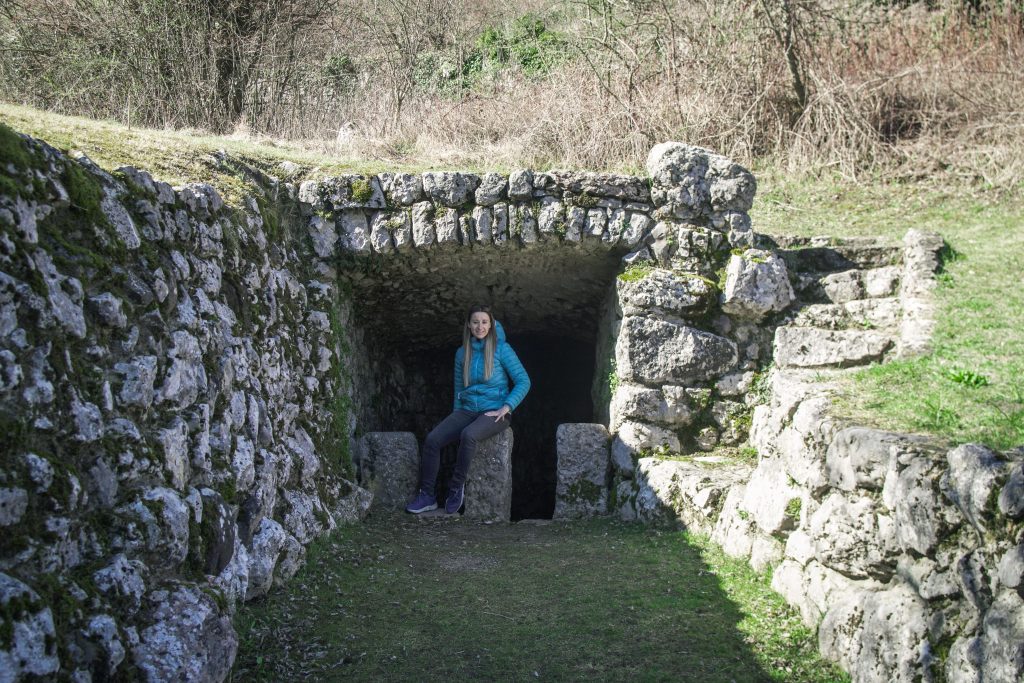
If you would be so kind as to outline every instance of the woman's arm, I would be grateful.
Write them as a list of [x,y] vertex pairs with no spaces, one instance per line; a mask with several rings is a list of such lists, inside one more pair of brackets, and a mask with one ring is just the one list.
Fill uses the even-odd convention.
[[501,362],[507,374],[513,382],[514,387],[504,402],[511,410],[515,410],[527,394],[531,386],[530,378],[514,351],[509,344],[504,343],[499,348]]

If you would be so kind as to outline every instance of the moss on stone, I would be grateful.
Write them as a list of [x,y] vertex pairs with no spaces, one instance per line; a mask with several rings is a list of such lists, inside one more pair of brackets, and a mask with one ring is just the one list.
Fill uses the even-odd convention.
[[567,496],[570,502],[586,502],[592,504],[597,504],[600,500],[603,487],[600,486],[586,479],[583,479],[570,485],[567,492]]
[[367,203],[371,200],[373,193],[372,185],[370,181],[362,177],[357,177],[351,181],[350,187],[352,201],[363,204]]
[[788,501],[785,507],[785,514],[795,521],[799,521],[802,505],[802,500],[798,497],[794,497]]
[[635,264],[626,268],[623,272],[618,275],[618,279],[623,282],[636,282],[644,279],[654,271],[654,267],[647,264]]

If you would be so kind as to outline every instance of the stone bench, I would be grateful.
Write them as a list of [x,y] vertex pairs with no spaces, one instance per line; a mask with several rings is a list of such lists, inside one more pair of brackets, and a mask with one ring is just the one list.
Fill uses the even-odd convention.
[[[360,438],[356,447],[355,462],[359,484],[374,494],[373,505],[380,508],[402,510],[415,493],[418,483],[420,455],[419,445],[414,434],[407,432],[370,432]],[[465,513],[466,518],[490,521],[509,521],[511,514],[512,482],[511,456],[514,438],[510,428],[491,438],[481,442],[471,464],[465,492]]]

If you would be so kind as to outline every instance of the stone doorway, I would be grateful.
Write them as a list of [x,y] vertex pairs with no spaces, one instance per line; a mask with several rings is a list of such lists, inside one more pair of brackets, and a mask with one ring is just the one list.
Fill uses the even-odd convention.
[[[611,350],[598,340],[608,336],[610,294],[620,268],[623,249],[552,246],[496,254],[492,251],[431,252],[380,262],[381,271],[352,281],[353,320],[361,331],[361,352],[367,363],[357,381],[357,431],[411,431],[421,445],[428,431],[452,409],[452,355],[461,341],[458,328],[471,302],[491,304],[511,343],[530,375],[533,389],[514,415],[512,519],[551,518],[555,508],[557,425],[568,422],[607,422],[606,406],[596,405],[592,395],[596,369],[608,364],[597,356]],[[455,447],[443,454],[441,477],[449,475]]]

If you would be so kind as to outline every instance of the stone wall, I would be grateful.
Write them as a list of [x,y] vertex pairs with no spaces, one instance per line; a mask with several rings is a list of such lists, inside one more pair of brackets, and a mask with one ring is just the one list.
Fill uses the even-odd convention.
[[285,187],[256,173],[244,179],[251,195],[232,207],[209,185],[170,187],[133,168],[104,171],[82,156],[73,158],[3,129],[4,160],[0,173],[0,546],[0,680],[58,676],[63,679],[222,680],[230,670],[238,643],[230,619],[237,601],[257,597],[298,571],[310,540],[341,522],[360,518],[369,503],[368,493],[350,483],[349,443],[360,401],[349,378],[360,371],[360,341],[330,265],[316,261]]

